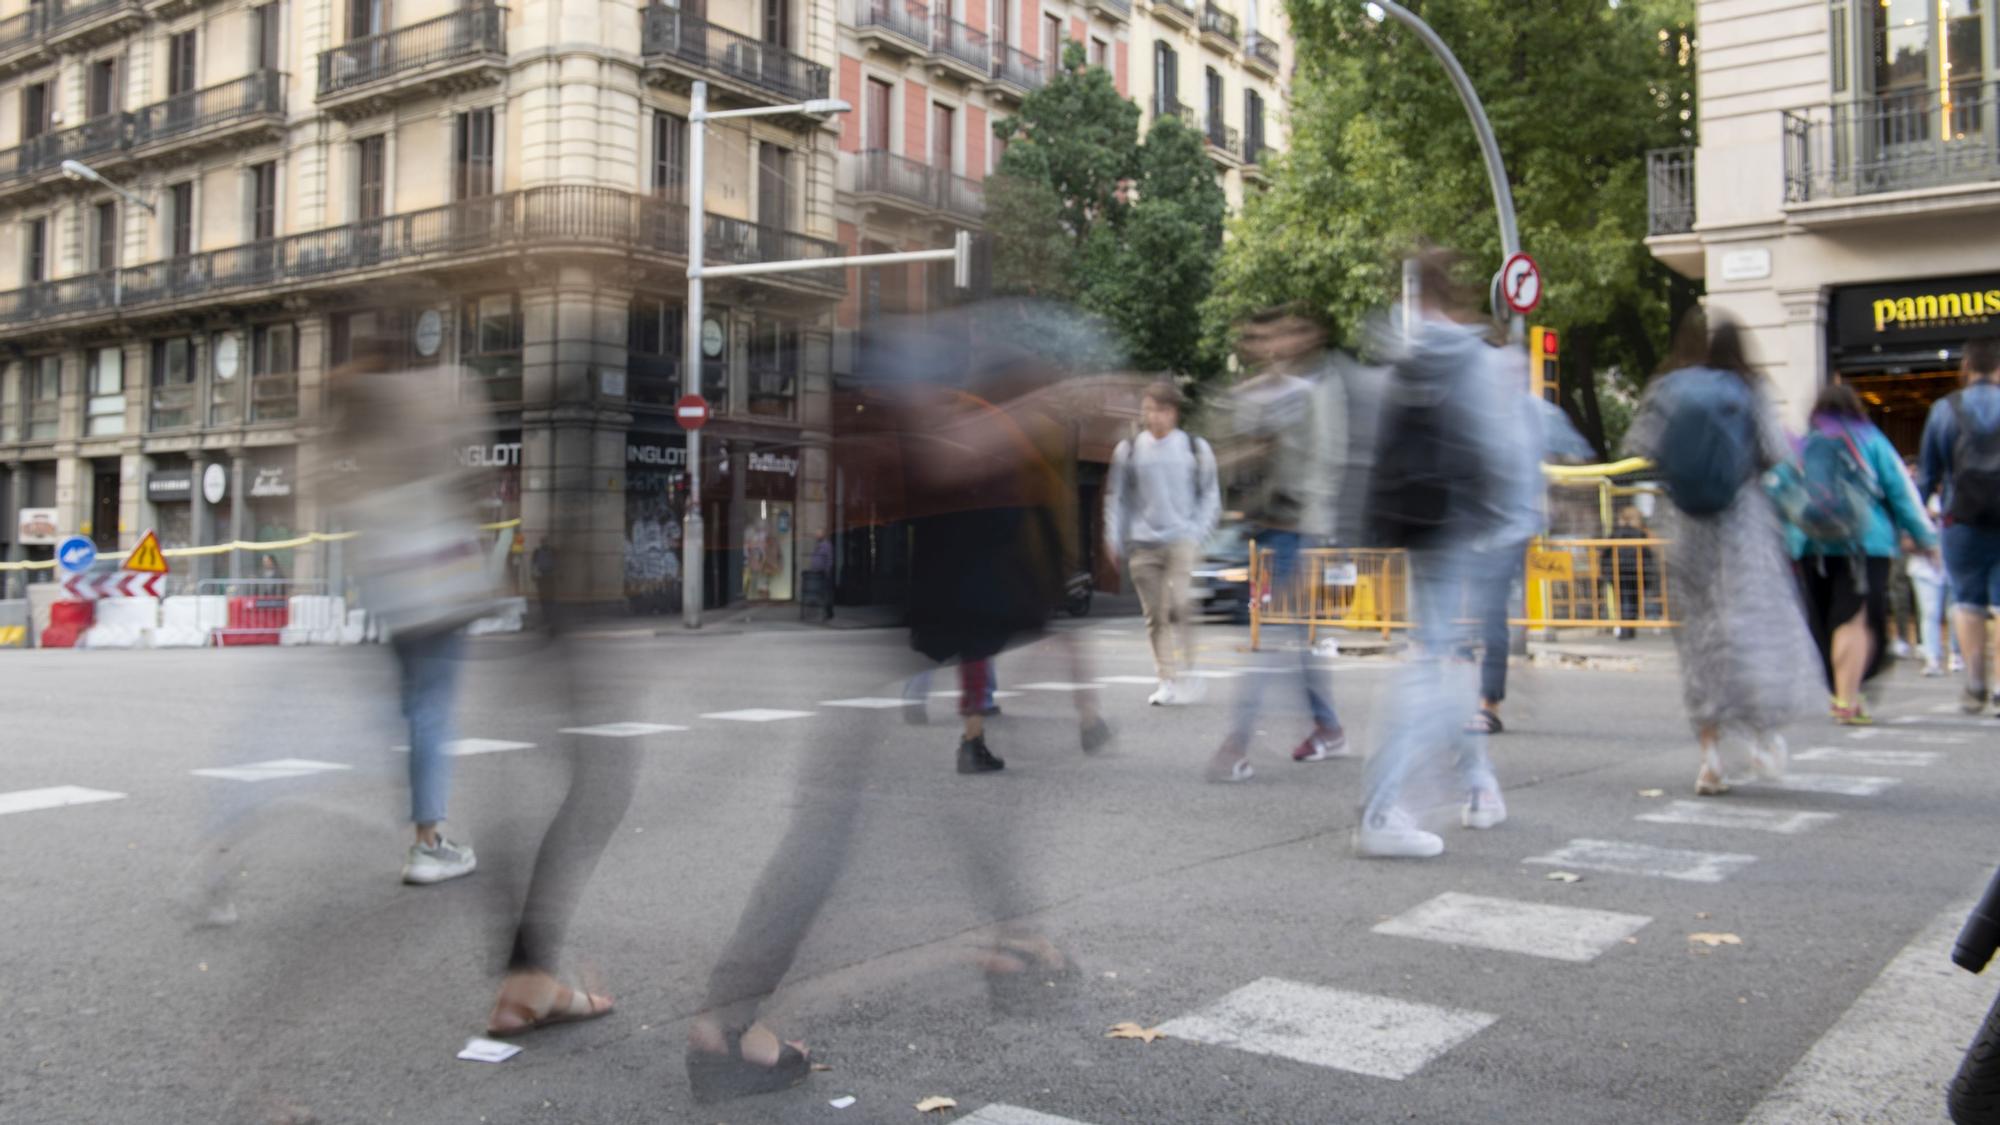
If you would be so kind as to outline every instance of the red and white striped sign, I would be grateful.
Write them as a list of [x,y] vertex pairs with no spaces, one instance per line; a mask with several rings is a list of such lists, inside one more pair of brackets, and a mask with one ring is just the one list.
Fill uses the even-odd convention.
[[695,394],[688,394],[679,399],[676,405],[676,417],[681,427],[686,430],[697,430],[703,426],[710,416],[710,410],[704,398]]
[[110,597],[159,597],[160,573],[118,572],[92,575],[84,574],[71,576],[62,583],[69,600],[97,600]]

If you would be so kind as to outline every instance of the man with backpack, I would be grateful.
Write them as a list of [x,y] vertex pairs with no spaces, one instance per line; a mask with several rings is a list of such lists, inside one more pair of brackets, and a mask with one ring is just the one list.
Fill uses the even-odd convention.
[[1160,684],[1147,701],[1154,706],[1172,704],[1193,696],[1177,684],[1177,676],[1192,669],[1194,653],[1188,597],[1191,573],[1201,544],[1219,523],[1220,499],[1215,457],[1208,443],[1179,428],[1184,399],[1176,385],[1164,380],[1147,387],[1141,403],[1142,431],[1116,446],[1106,482],[1104,520],[1107,545],[1113,558],[1126,558],[1128,574],[1141,602]]
[[1956,625],[1968,676],[1961,708],[1969,714],[1980,714],[1991,700],[1987,664],[1989,617],[2000,604],[2000,336],[1985,336],[1966,343],[1962,364],[1966,386],[1932,405],[1921,442],[1920,491],[1925,498],[1939,493],[1944,513],[1943,552],[1956,606]]
[[[1268,581],[1273,588],[1286,589],[1297,580],[1302,550],[1331,534],[1350,415],[1346,375],[1325,353],[1325,331],[1301,309],[1280,307],[1255,314],[1239,326],[1238,350],[1249,377],[1231,389],[1220,463],[1229,480],[1231,497],[1252,525],[1247,535],[1259,552],[1269,551]],[[1299,628],[1297,659],[1313,728],[1291,754],[1295,762],[1313,762],[1352,755],[1348,740],[1332,704],[1330,678],[1314,661]],[[1241,678],[1230,730],[1206,772],[1212,782],[1244,781],[1253,775],[1247,752],[1270,675],[1252,675]]]
[[1477,551],[1507,524],[1504,502],[1496,481],[1510,441],[1522,440],[1492,364],[1496,362],[1467,290],[1452,276],[1457,257],[1433,251],[1419,261],[1422,313],[1383,393],[1373,472],[1368,487],[1369,522],[1380,545],[1408,550],[1414,650],[1393,688],[1385,737],[1368,761],[1363,815],[1354,835],[1355,852],[1364,857],[1433,857],[1445,850],[1442,838],[1420,826],[1405,802],[1405,785],[1425,764],[1447,758],[1464,798],[1461,824],[1483,830],[1504,822],[1507,812],[1480,733],[1465,728],[1463,707],[1473,690],[1446,683],[1465,597],[1488,580],[1477,572]]

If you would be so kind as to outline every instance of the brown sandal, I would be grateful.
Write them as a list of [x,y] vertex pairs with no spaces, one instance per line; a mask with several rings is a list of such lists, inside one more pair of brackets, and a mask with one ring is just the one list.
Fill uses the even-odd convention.
[[[496,1038],[514,1037],[554,1025],[592,1020],[609,1014],[614,1010],[611,998],[573,989],[559,984],[554,1002],[546,1012],[538,1014],[521,1001],[503,999],[497,1003],[487,1029],[487,1035]],[[509,1021],[504,1027],[502,1020]]]

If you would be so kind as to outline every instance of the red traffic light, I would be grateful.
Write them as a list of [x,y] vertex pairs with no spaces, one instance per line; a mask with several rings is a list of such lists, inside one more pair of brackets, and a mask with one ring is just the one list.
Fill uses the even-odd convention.
[[1559,348],[1558,333],[1552,329],[1542,329],[1542,350],[1545,355],[1553,356],[1558,354]]

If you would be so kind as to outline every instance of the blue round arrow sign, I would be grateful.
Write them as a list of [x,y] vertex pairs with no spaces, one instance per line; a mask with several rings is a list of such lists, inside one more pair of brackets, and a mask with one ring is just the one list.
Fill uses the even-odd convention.
[[57,549],[56,558],[59,566],[62,570],[70,572],[80,572],[88,569],[96,561],[97,551],[94,543],[90,538],[79,535],[73,535],[62,540]]

